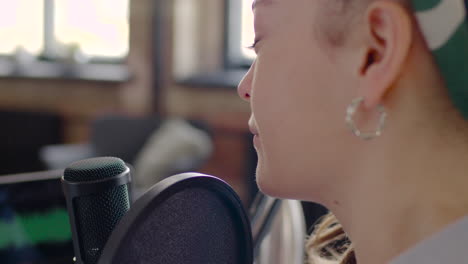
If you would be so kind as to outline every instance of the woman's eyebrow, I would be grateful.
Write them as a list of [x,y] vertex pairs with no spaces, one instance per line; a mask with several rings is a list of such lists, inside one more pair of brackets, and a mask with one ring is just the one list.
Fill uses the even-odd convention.
[[275,1],[273,0],[254,0],[252,4],[252,10],[256,10],[254,9],[259,5],[269,5],[273,3]]

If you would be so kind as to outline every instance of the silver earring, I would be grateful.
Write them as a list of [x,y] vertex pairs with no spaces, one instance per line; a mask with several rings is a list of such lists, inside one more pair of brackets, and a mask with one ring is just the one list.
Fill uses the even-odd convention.
[[364,140],[370,140],[375,138],[381,136],[383,130],[386,122],[387,113],[383,105],[378,105],[376,110],[380,113],[379,122],[377,128],[374,132],[362,132],[356,125],[353,118],[359,107],[364,101],[364,97],[360,97],[352,101],[352,102],[347,109],[346,118],[346,122],[351,130],[352,130],[353,134]]

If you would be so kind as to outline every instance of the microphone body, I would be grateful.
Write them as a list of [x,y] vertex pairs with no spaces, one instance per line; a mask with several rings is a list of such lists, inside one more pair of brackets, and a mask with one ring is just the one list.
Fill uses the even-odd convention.
[[123,161],[117,158],[108,157],[83,160],[73,163],[65,169],[62,179],[62,186],[65,194],[70,221],[75,255],[75,263],[80,264],[93,264],[97,263],[104,247],[111,233],[122,217],[130,208],[130,198],[129,191],[131,179],[130,170]]

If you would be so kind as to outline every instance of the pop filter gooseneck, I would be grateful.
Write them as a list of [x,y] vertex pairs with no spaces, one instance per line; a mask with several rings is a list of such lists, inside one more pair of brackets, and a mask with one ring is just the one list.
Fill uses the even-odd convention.
[[99,264],[132,264],[147,263],[170,264],[192,264],[196,263],[211,264],[253,264],[253,248],[251,230],[247,215],[238,196],[230,186],[220,179],[211,176],[195,173],[185,173],[170,177],[158,183],[132,204],[132,208],[128,212],[121,220],[112,233],[102,253]]
[[259,253],[259,249],[265,237],[271,230],[271,226],[276,218],[279,209],[282,201],[278,199],[267,196],[260,192],[259,192],[256,197],[253,205],[250,209],[250,218],[252,231],[254,252],[254,259],[256,259]]

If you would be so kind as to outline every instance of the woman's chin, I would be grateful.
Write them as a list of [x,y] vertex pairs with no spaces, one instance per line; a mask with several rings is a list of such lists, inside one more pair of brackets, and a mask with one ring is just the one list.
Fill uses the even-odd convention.
[[268,176],[263,169],[260,164],[258,166],[257,164],[256,177],[256,182],[258,187],[261,192],[267,195],[272,196],[274,195],[272,195],[274,192],[274,184],[271,183],[271,180]]
[[257,186],[262,193],[272,197],[283,199],[304,200],[305,198],[309,199],[307,189],[307,187],[304,191],[304,185],[298,185],[291,181],[291,177],[285,177],[285,174],[281,173],[271,173],[264,170],[259,166],[257,167],[256,178]]
[[265,194],[272,197],[283,198],[285,198],[284,188],[281,188],[282,184],[278,182],[275,178],[276,175],[271,174],[273,173],[268,173],[265,171],[259,166],[260,167],[257,167],[256,179],[257,185],[260,191]]

